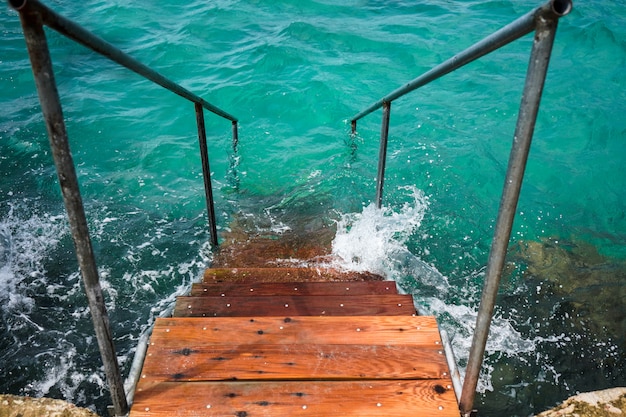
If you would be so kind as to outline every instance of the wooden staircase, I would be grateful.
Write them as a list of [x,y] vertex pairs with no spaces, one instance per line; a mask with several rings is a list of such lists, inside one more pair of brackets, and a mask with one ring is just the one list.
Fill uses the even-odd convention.
[[395,284],[376,275],[344,274],[335,271],[303,268],[218,268],[206,270],[203,283],[194,284],[189,296],[178,298],[173,317],[156,320],[130,417],[165,416],[233,416],[238,417],[281,416],[460,416],[438,328],[434,317],[416,315],[411,295],[398,295]]

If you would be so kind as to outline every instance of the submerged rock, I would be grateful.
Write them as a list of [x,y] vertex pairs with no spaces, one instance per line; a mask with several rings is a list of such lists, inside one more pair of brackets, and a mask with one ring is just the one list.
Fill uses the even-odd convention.
[[574,327],[583,324],[582,332],[589,331],[595,334],[610,337],[623,347],[626,330],[626,263],[620,260],[611,259],[600,254],[594,246],[584,242],[570,242],[554,239],[545,238],[538,241],[520,241],[511,248],[510,255],[514,262],[524,264],[526,268],[524,274],[525,278],[536,283],[537,294],[548,296],[551,294],[570,304],[580,320],[573,321]]
[[560,405],[553,409],[540,413],[535,417],[601,417],[626,416],[626,388],[614,388],[605,390],[579,394],[569,398]]
[[61,400],[45,398],[41,398],[23,397],[11,395],[0,395],[0,417],[98,417],[98,415],[91,411]]

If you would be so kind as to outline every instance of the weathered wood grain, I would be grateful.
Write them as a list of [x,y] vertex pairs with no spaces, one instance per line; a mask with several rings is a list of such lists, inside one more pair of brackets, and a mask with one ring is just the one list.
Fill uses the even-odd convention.
[[186,381],[240,380],[314,380],[318,379],[333,380],[368,379],[435,379],[443,377],[448,370],[444,352],[434,345],[430,347],[399,345],[355,345],[267,344],[258,343],[254,344],[222,345],[211,347],[160,348],[156,346],[151,346],[142,371],[142,377],[151,380]]
[[366,295],[357,297],[333,296],[282,296],[268,297],[264,296],[254,297],[204,297],[178,297],[174,312],[174,317],[188,317],[193,316],[200,317],[255,316],[253,315],[276,316],[290,315],[295,316],[321,316],[380,315],[411,315],[416,313],[411,295]]
[[398,294],[396,283],[391,281],[357,281],[353,282],[302,282],[298,283],[278,282],[245,283],[227,282],[217,284],[197,283],[193,284],[190,295],[193,296],[266,296],[289,295],[307,295],[312,296],[317,295],[352,296],[356,295],[393,294]]
[[130,417],[195,416],[227,416],[231,417],[288,416],[323,417],[336,416],[381,417],[417,416],[422,417],[459,417],[459,411],[449,379],[419,381],[397,381],[393,380],[371,381],[303,381],[258,383],[236,382],[221,382],[217,383],[201,382],[182,383],[162,382],[143,383],[138,387]]
[[[157,318],[129,417],[196,416],[227,416],[244,417],[267,416],[425,416],[458,417],[459,413],[437,324],[434,316],[416,316],[412,296],[398,295],[395,284],[383,281],[324,283],[316,282],[294,283],[292,278],[320,273],[286,268],[279,271],[268,272],[255,269],[214,271],[214,284],[194,284],[192,297],[178,297],[174,318]],[[222,279],[239,273],[248,278],[275,275],[271,282],[238,282],[238,278]]]
[[296,282],[319,281],[340,281],[344,282],[355,281],[381,281],[385,279],[382,276],[367,272],[343,271],[327,268],[290,268],[286,267],[278,268],[254,268],[210,268],[205,270],[203,280],[205,283],[228,282]]
[[204,346],[255,343],[278,344],[297,344],[301,343],[316,344],[390,344],[433,346],[442,346],[436,320],[433,316],[364,316],[330,317],[303,316],[301,317],[233,317],[211,318],[157,318],[151,337],[151,344],[165,348],[183,348],[191,346]]

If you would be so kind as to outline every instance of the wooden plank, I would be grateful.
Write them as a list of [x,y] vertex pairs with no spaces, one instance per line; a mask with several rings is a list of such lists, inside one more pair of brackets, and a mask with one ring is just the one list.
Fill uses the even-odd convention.
[[238,345],[222,345],[211,347],[197,347],[190,345],[184,348],[162,348],[158,346],[150,346],[142,371],[142,378],[146,380],[179,381],[258,380],[320,380],[389,379],[438,379],[446,376],[448,369],[444,353],[436,344],[429,347],[402,345],[373,345],[265,344],[261,341],[257,343]]
[[310,343],[331,344],[354,344],[357,340],[359,344],[376,343],[384,339],[387,343],[428,345],[441,343],[435,318],[431,316],[380,316],[328,317],[303,316],[299,317],[234,317],[212,318],[157,318],[151,339],[152,343],[158,343],[177,346],[181,343],[218,344],[247,343],[254,337],[263,336],[266,343],[299,343],[304,340]]
[[263,282],[295,282],[318,281],[384,281],[383,277],[379,275],[367,272],[341,271],[335,269],[325,268],[284,268],[210,268],[205,270],[203,280],[206,283],[229,282],[248,282],[252,281]]
[[257,283],[253,282],[245,283],[239,283],[227,282],[219,284],[195,283],[192,287],[190,296],[265,296],[288,295],[334,295],[339,296],[344,295],[348,296],[351,295],[398,294],[396,283],[392,281],[357,281],[355,282],[303,282],[295,283],[267,282]]
[[268,416],[297,416],[318,417],[339,416],[384,417],[416,416],[425,417],[459,417],[459,411],[449,379],[420,381],[338,381],[253,383],[249,382],[228,382],[212,383],[208,382],[176,383],[166,382],[140,383],[136,393],[130,417],[211,416],[247,417]]
[[200,347],[205,346],[259,343],[261,339],[266,344],[383,344],[396,344],[420,346],[442,346],[436,320],[433,316],[374,316],[328,317],[302,316],[300,317],[230,317],[210,318],[157,318],[150,341],[151,346],[183,349],[190,346]]
[[416,313],[411,295],[369,295],[357,297],[323,296],[232,297],[178,297],[174,312],[174,317],[203,317],[252,316],[256,315],[277,316],[292,316],[383,315],[411,315]]

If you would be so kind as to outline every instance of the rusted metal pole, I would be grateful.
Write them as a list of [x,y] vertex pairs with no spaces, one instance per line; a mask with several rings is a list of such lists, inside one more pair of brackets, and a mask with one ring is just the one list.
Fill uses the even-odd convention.
[[383,191],[384,180],[386,161],[388,138],[390,116],[391,102],[385,102],[383,105],[383,113],[381,127],[381,133],[378,164],[378,166],[376,196],[376,207],[380,209],[382,207]]
[[469,416],[472,411],[476,388],[483,360],[488,335],[513,223],[533,134],[558,21],[558,17],[546,12],[537,16],[536,29],[528,70],[512,147],[495,230],[488,261],[482,295],[462,392],[459,405],[462,416]]
[[[195,103],[195,107],[201,158],[204,182],[205,193],[210,231],[211,243],[214,247],[218,245],[218,241],[212,188],[211,175],[209,164],[208,151],[204,118],[203,106],[199,103]],[[233,126],[236,126],[236,122],[233,122]]]
[[60,101],[56,85],[45,34],[40,15],[22,10],[20,17],[38,92],[41,106],[47,129],[53,158],[55,163],[62,194],[70,225],[71,232],[100,351],[115,413],[118,417],[128,414],[128,405],[125,395],[106,308],[94,257],[76,173],[69,145]]

